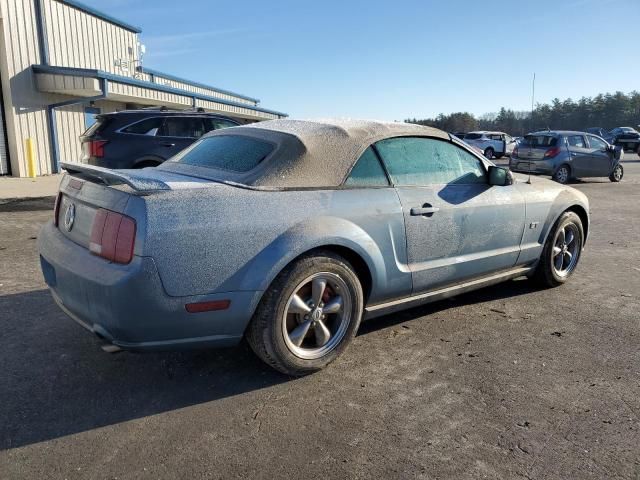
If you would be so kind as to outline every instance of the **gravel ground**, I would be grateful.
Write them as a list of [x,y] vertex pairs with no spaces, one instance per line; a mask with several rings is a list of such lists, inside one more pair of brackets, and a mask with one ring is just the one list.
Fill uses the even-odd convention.
[[105,354],[95,340],[57,310],[41,278],[34,244],[39,225],[50,217],[51,199],[34,199],[0,205],[0,443],[0,478],[9,478],[381,478],[640,478],[640,160],[625,161],[626,177],[619,185],[600,178],[573,184],[591,198],[592,232],[579,268],[569,284],[552,290],[539,290],[519,280],[365,323],[345,355],[322,373],[292,381],[261,364],[244,345],[231,350],[152,354]]

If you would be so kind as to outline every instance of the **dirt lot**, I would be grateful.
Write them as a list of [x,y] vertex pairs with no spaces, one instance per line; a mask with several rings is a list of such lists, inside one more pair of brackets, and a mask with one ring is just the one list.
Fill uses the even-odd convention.
[[640,160],[625,161],[626,177],[620,185],[597,179],[573,184],[591,198],[592,233],[577,273],[568,285],[552,290],[536,290],[526,281],[515,281],[443,302],[368,322],[345,355],[324,372],[294,381],[263,366],[244,345],[233,350],[154,354],[104,354],[95,340],[55,308],[41,278],[35,246],[38,225],[50,217],[51,200],[7,204],[0,207],[0,478],[314,478],[640,478]]

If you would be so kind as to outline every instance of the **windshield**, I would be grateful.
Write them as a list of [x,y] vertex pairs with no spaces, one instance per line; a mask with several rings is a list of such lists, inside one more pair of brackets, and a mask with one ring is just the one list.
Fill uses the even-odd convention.
[[262,162],[274,149],[273,144],[252,138],[238,135],[216,135],[210,137],[206,137],[195,143],[172,158],[172,162],[235,172],[240,173],[250,171]]
[[522,141],[522,146],[527,146],[533,148],[541,148],[552,147],[557,145],[557,137],[549,135],[526,135]]

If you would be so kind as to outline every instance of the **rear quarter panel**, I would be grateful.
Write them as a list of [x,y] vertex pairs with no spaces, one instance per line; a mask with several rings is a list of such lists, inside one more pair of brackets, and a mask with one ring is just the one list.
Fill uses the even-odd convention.
[[257,191],[218,184],[209,188],[179,191],[145,197],[146,219],[143,253],[155,259],[166,292],[173,297],[231,291],[264,291],[283,268],[299,255],[318,247],[336,245],[348,248],[360,255],[367,265],[372,277],[370,303],[409,294],[411,290],[411,276],[406,267],[406,249],[402,212],[396,192],[391,188],[309,191]]

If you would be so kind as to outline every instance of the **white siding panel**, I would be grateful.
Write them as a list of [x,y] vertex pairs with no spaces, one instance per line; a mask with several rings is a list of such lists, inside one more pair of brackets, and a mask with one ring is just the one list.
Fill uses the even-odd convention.
[[132,76],[134,72],[131,67],[128,73],[115,66],[116,59],[121,59],[127,61],[133,60],[137,47],[138,37],[135,33],[86,13],[71,6],[54,0],[42,0],[47,37],[49,47],[50,63],[57,66],[97,69],[120,75]]
[[32,64],[40,63],[34,13],[32,0],[0,0],[2,31],[2,42],[4,47],[0,53],[0,67],[2,74],[5,108],[5,116],[12,170],[14,176],[26,176],[25,143],[26,138],[32,138],[35,144],[37,161],[36,170],[37,174],[46,174],[51,172],[51,165],[49,145],[46,123],[46,114],[45,105],[60,100],[61,97],[38,93],[33,87],[34,81],[30,68]]

